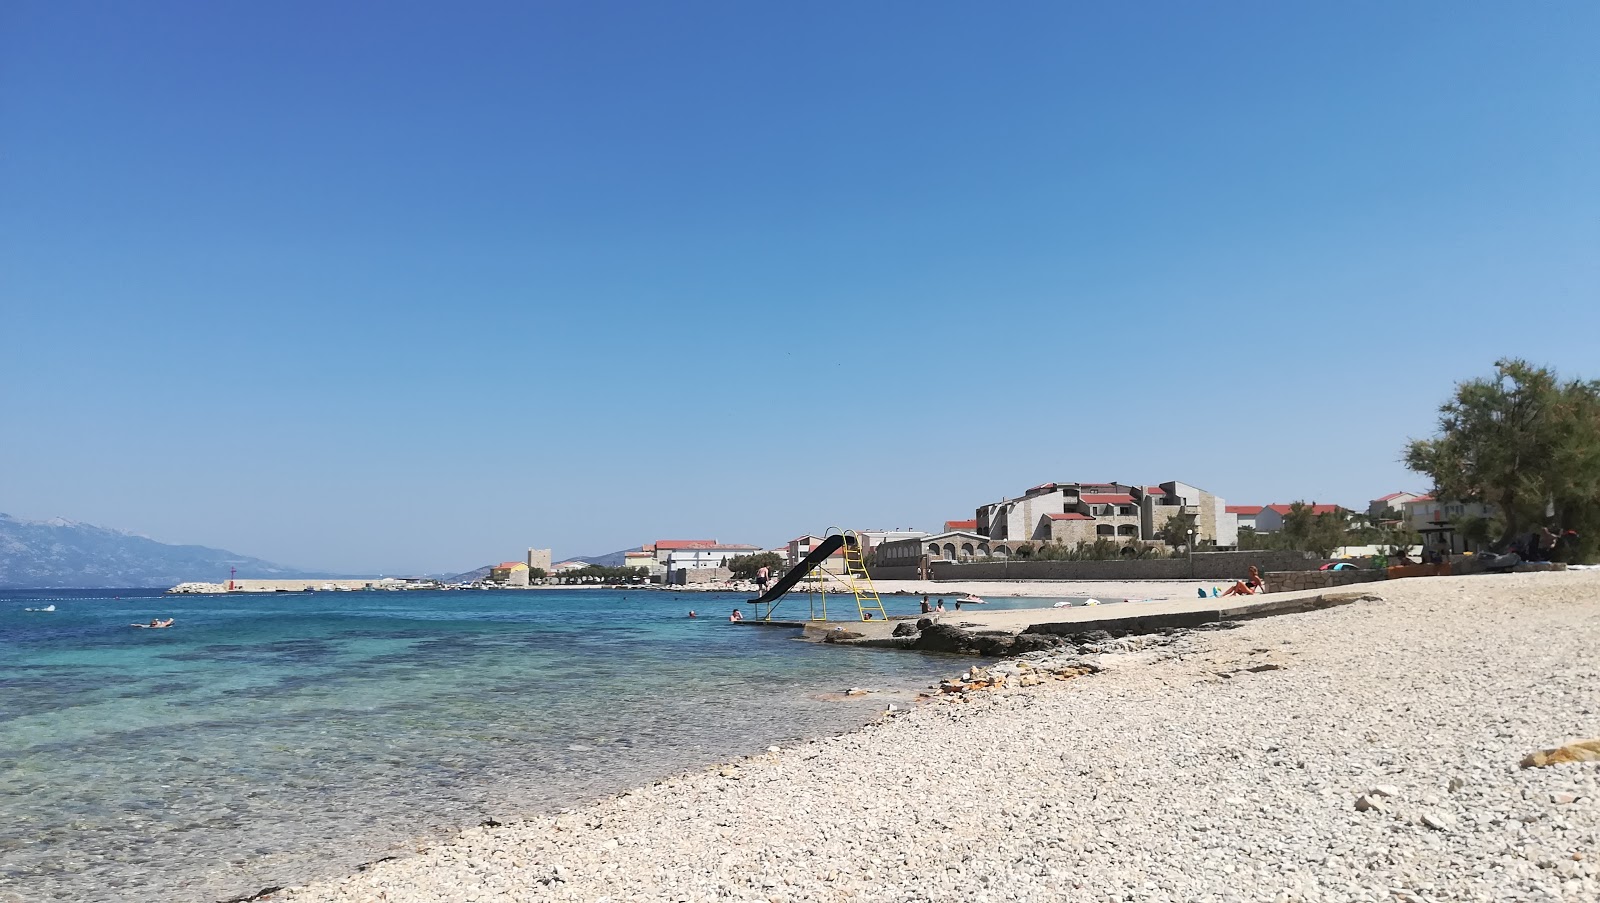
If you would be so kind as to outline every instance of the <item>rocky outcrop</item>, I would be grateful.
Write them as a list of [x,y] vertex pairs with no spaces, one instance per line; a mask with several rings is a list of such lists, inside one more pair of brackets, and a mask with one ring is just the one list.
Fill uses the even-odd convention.
[[996,658],[1072,647],[1070,638],[1043,634],[1013,634],[1002,631],[971,631],[945,624],[930,624],[916,633],[915,639],[908,648],[925,651],[975,655]]
[[1036,686],[1052,679],[1063,680],[1098,672],[1100,667],[1070,654],[1038,657],[1001,662],[989,667],[972,667],[957,677],[941,681],[936,691],[920,694],[925,697],[940,695],[962,695],[982,691]]
[[1591,739],[1567,744],[1559,747],[1537,751],[1525,757],[1520,763],[1522,768],[1541,767],[1565,763],[1590,762],[1600,761],[1600,739]]

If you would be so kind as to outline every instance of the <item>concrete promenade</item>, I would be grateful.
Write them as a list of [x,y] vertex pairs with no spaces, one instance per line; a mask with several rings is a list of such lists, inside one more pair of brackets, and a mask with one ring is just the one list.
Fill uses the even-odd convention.
[[[988,610],[975,606],[928,616],[940,623],[975,632],[1001,632],[1015,634],[1034,628],[1032,632],[1070,634],[1099,629],[1125,631],[1149,631],[1317,610],[1381,593],[1381,584],[1332,589],[1217,598],[1172,599],[1146,602],[1122,602],[1064,608]],[[888,640],[894,628],[905,619],[885,621],[833,621],[801,625],[809,636],[820,638],[838,628],[860,635],[862,641]]]

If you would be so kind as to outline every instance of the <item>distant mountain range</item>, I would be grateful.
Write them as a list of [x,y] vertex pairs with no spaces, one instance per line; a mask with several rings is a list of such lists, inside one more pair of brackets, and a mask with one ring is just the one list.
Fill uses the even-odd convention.
[[[223,582],[233,567],[240,578],[278,579],[329,578],[343,575],[303,571],[225,550],[193,545],[171,545],[123,531],[58,518],[47,521],[27,521],[0,512],[0,589],[165,587],[184,582]],[[564,559],[611,567],[623,566],[626,550],[595,556]],[[489,565],[445,580],[449,582],[470,582],[488,576]]]
[[0,588],[77,588],[164,587],[187,581],[226,581],[230,568],[236,568],[239,577],[288,579],[333,576],[306,572],[224,550],[192,545],[171,545],[122,531],[57,518],[47,521],[25,521],[0,513]]

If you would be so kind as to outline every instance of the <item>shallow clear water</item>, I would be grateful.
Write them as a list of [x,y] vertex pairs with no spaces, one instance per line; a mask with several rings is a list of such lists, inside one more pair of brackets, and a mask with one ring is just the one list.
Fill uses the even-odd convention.
[[[822,698],[852,685],[908,692],[965,666],[964,660],[800,643],[794,630],[732,627],[725,618],[746,596],[656,591],[566,590],[172,596],[132,591],[0,593],[0,892],[32,900],[217,900],[330,875],[491,817],[506,820],[567,805],[785,740],[845,731],[883,708],[885,697]],[[132,629],[157,616],[177,619],[171,630]],[[917,599],[886,599],[891,614],[915,611]],[[991,607],[1047,607],[1052,600],[1007,600]],[[787,603],[778,616],[804,616],[805,596]]]

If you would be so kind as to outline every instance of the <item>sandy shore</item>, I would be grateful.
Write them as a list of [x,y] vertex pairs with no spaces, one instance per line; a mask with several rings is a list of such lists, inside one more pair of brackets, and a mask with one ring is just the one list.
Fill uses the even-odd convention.
[[[1600,734],[1600,574],[1588,572],[1405,580],[1369,586],[1385,599],[1182,635],[1166,645],[1097,656],[1102,673],[1041,686],[932,702],[849,735],[815,741],[666,780],[597,804],[513,825],[470,829],[451,844],[277,896],[294,901],[641,900],[1304,900],[1594,900],[1600,897],[1600,765],[1591,763],[1522,770],[1517,762],[1533,750]],[[1363,794],[1381,806],[1358,811]]]

